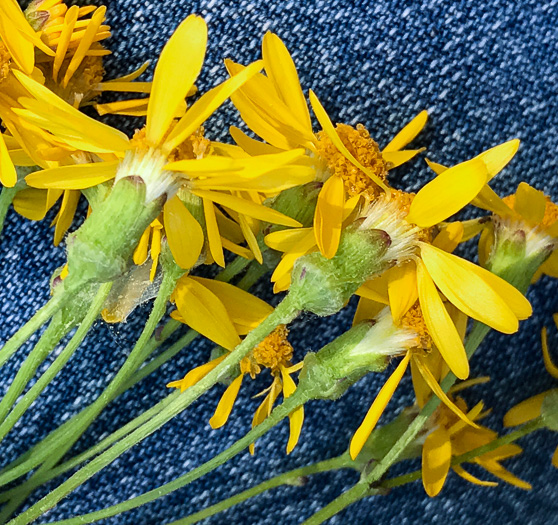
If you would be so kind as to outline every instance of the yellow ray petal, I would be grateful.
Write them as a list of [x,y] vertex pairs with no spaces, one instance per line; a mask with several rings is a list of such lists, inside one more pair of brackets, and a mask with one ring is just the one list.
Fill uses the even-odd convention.
[[293,227],[301,227],[300,223],[289,217],[265,206],[232,195],[214,191],[198,190],[192,190],[194,194],[207,199],[231,209],[241,214],[274,224],[278,224]]
[[480,154],[476,158],[480,159],[485,163],[488,173],[488,182],[497,174],[509,163],[516,153],[521,142],[517,139],[512,139],[512,140],[494,147]]
[[254,259],[254,255],[250,250],[236,244],[224,237],[221,237],[221,243],[224,249],[229,251],[246,259],[250,260]]
[[47,206],[47,191],[31,188],[26,188],[26,189],[19,191],[14,198],[13,205],[16,212],[28,219],[37,221],[43,219],[48,211]]
[[[289,419],[290,431],[288,443],[286,449],[286,453],[289,454],[293,451],[299,441],[304,419],[304,410],[302,405],[289,414]],[[286,369],[282,365],[281,369],[281,373],[283,384],[283,394],[285,398],[289,397],[296,391],[296,385]]]
[[356,292],[356,294],[367,299],[382,303],[389,306],[389,294],[388,290],[389,278],[389,271],[383,273],[379,276],[363,284]]
[[257,177],[275,168],[284,166],[302,158],[305,151],[301,148],[284,152],[251,157],[246,156],[237,158],[227,157],[221,157],[213,155],[200,159],[191,159],[172,162],[166,165],[165,169],[173,171],[181,171],[188,174],[190,177],[205,176],[216,176],[228,174],[233,174],[240,177],[253,178]]
[[455,471],[454,472],[467,481],[474,484],[487,487],[493,487],[498,486],[498,483],[494,482],[481,480],[472,475],[466,471],[459,465],[456,465],[451,468]]
[[485,164],[480,159],[473,159],[447,169],[423,187],[417,194],[411,204],[407,220],[421,227],[429,227],[445,220],[459,211],[476,197],[486,182],[488,174]]
[[215,294],[224,306],[230,318],[235,325],[239,325],[248,329],[252,329],[256,327],[267,317],[273,312],[273,307],[269,305],[264,301],[243,290],[231,284],[211,279],[207,279],[199,277],[190,277]]
[[482,322],[504,333],[514,333],[518,328],[518,320],[529,316],[531,312],[530,304],[520,292],[502,279],[482,268],[470,262],[426,244],[421,244],[421,257],[434,281],[448,300],[469,316]]
[[75,190],[89,188],[107,181],[114,178],[119,162],[101,162],[97,163],[72,165],[48,169],[32,173],[25,178],[26,182],[30,187],[43,189],[47,188]]
[[58,80],[58,74],[65,58],[66,58],[66,53],[68,49],[75,26],[78,20],[79,10],[78,6],[71,6],[69,10],[65,13],[64,23],[62,26],[59,41],[56,48],[56,52],[53,64],[53,78],[55,82]]
[[463,228],[463,235],[460,242],[465,242],[473,238],[477,235],[483,230],[485,226],[481,220],[475,219],[470,219],[472,220],[462,221],[461,224]]
[[16,185],[17,179],[17,174],[16,170],[5,143],[3,134],[0,133],[0,181],[4,187],[12,187]]
[[416,401],[417,405],[422,409],[430,397],[431,397],[432,391],[426,382],[424,378],[420,372],[417,366],[415,357],[410,362],[411,368],[411,373],[413,388],[415,393]]
[[480,427],[466,415],[447,395],[442,389],[432,374],[432,373],[420,358],[416,358],[415,361],[421,374],[430,388],[438,398],[464,422],[474,428],[478,428]]
[[296,260],[300,257],[314,250],[316,245],[315,242],[314,233],[312,229],[308,229],[305,236],[301,237],[299,241],[284,255],[279,263],[276,267],[271,277],[272,282],[277,283],[282,280],[283,284],[287,283],[287,287],[290,283],[291,280],[285,281],[285,276],[289,275]]
[[203,248],[204,242],[204,236],[203,229],[179,198],[176,196],[165,203],[163,210],[164,216],[165,231],[167,236],[169,247],[177,264],[184,269],[190,269],[196,264]]
[[274,126],[267,122],[261,115],[257,107],[242,93],[238,91],[231,96],[231,100],[241,115],[242,119],[253,132],[264,140],[278,149],[287,150],[296,145],[292,145],[282,132],[279,125]]
[[193,329],[217,344],[231,351],[240,341],[232,321],[224,305],[216,295],[197,280],[186,276],[181,278],[173,294],[173,298],[184,323],[189,325]]
[[104,84],[130,82],[134,81],[146,71],[150,64],[149,60],[145,62],[138,68],[131,73],[116,78],[111,80],[105,81]]
[[309,95],[311,104],[315,114],[323,130],[334,145],[349,161],[366,174],[380,187],[388,194],[391,193],[387,185],[378,177],[368,169],[361,164],[348,150],[343,143],[335,130],[334,126],[318,98],[312,90],[310,90]]
[[62,83],[63,87],[67,86],[71,78],[80,66],[90,47],[96,39],[99,28],[100,29],[105,17],[106,10],[106,6],[101,6],[93,14],[81,39],[80,37],[78,46],[68,66]]
[[[279,376],[275,376],[272,384],[267,395],[257,409],[254,414],[252,422],[252,428],[253,428],[260,424],[268,417],[277,398],[282,390],[281,382]],[[255,445],[253,442],[249,447],[250,454],[254,455]]]
[[76,191],[66,190],[64,195],[59,212],[55,220],[56,224],[54,238],[54,245],[57,246],[61,241],[64,235],[72,223],[81,193],[80,191]]
[[355,314],[353,320],[353,326],[354,326],[365,320],[370,320],[374,319],[381,310],[385,308],[385,304],[380,303],[361,297],[359,300]]
[[215,262],[220,266],[224,268],[225,264],[223,250],[213,203],[207,199],[203,199],[204,216],[206,225],[207,237],[210,252]]
[[547,330],[544,326],[541,332],[541,338],[543,358],[546,369],[551,376],[558,379],[558,367],[552,361],[549,351],[547,339]]
[[490,211],[495,214],[505,217],[515,214],[512,209],[487,185],[485,185],[477,196],[472,202],[473,205],[482,209]]
[[248,245],[256,260],[261,264],[263,264],[263,256],[257,239],[253,231],[245,217],[241,214],[239,217],[239,222],[241,230]]
[[335,256],[339,245],[341,234],[345,197],[345,192],[344,183],[341,177],[335,176],[331,176],[324,184],[318,196],[314,219],[314,231],[317,245],[321,253],[328,259],[330,259]]
[[298,228],[296,229],[286,229],[270,233],[265,238],[265,242],[267,246],[277,251],[283,252],[287,252],[289,251],[304,238],[308,237],[308,233],[312,231],[312,228]]
[[[64,138],[69,144],[74,137],[78,149],[88,149],[80,146],[85,142],[89,143],[94,148],[87,151],[125,151],[129,146],[129,141],[124,133],[87,116],[64,101],[48,89],[31,78],[24,75],[20,72],[14,70],[14,74],[23,85],[37,100],[19,98],[19,102],[26,108],[31,108],[31,113],[35,113],[46,120],[45,130],[50,122],[56,124],[60,123],[68,128],[68,135]],[[29,116],[29,111],[13,109],[14,111]]]
[[441,164],[431,161],[427,158],[426,157],[425,161],[430,168],[438,175],[442,173],[448,169],[449,168]]
[[392,397],[404,374],[408,366],[411,354],[409,351],[383,386],[374,401],[363,421],[351,439],[350,448],[350,455],[353,460],[357,457],[374,429],[381,415]]
[[157,146],[166,134],[180,104],[182,104],[188,92],[199,75],[204,61],[207,41],[207,27],[203,18],[190,14],[177,28],[163,49],[154,72],[152,91],[148,107],[146,130],[146,138],[152,145]]
[[191,386],[197,383],[219,364],[219,363],[223,361],[227,355],[227,353],[203,365],[197,367],[188,372],[183,379],[171,382],[169,382],[166,386],[170,388],[179,388],[182,392]]
[[546,206],[546,199],[544,193],[535,189],[524,182],[521,182],[518,186],[515,194],[514,209],[519,214],[531,225],[536,225],[540,223],[544,217]]
[[436,247],[451,254],[462,241],[464,234],[464,228],[462,222],[454,222],[446,225],[436,237],[432,244]]
[[265,155],[282,152],[281,150],[269,144],[263,143],[248,136],[238,128],[232,125],[229,129],[231,136],[238,146],[242,148],[247,153],[252,156]]
[[165,141],[164,147],[167,151],[171,151],[181,143],[202,125],[205,120],[213,113],[242,85],[260,71],[263,65],[261,61],[253,63],[238,74],[231,77],[216,87],[207,92],[198,99],[186,113],[174,128],[168,137]]
[[[291,146],[310,146],[315,139],[311,129],[304,125],[299,119],[282,100],[273,83],[270,79],[262,74],[257,74],[251,80],[243,86],[240,95],[246,97],[264,122],[275,129],[288,141]],[[226,59],[225,63],[230,75],[237,75],[247,67]]]
[[267,32],[263,38],[262,47],[262,54],[265,66],[266,73],[273,83],[282,100],[289,108],[303,126],[307,129],[309,134],[312,134],[312,127],[309,112],[296,69],[295,65],[286,47],[279,37],[271,32]]
[[398,325],[402,318],[418,299],[418,295],[415,263],[413,261],[397,266],[389,270],[388,292],[389,302],[394,323]]
[[417,267],[417,277],[419,301],[428,331],[444,360],[456,376],[461,379],[466,379],[469,374],[469,366],[467,356],[460,337],[441,299],[431,278],[423,264],[419,263]]
[[220,400],[214,414],[209,422],[212,428],[215,429],[222,427],[227,421],[235,402],[243,380],[243,374],[241,374],[228,386]]
[[149,240],[151,235],[152,228],[149,225],[145,230],[141,237],[135,250],[133,256],[133,260],[134,264],[139,265],[143,264],[147,260],[149,244]]
[[423,445],[422,452],[422,478],[423,486],[428,496],[433,497],[439,494],[445,482],[450,467],[452,452],[451,442],[445,427],[441,426],[428,435]]
[[3,2],[0,6],[0,37],[17,66],[27,74],[31,74],[34,67],[34,47],[32,42],[27,39],[20,30],[28,26],[32,31],[20,8],[16,5],[10,5],[10,2]]
[[388,162],[388,169],[391,170],[396,168],[406,163],[424,150],[424,149],[411,150],[407,150],[390,152],[382,152],[382,157],[387,164]]
[[428,118],[428,114],[426,110],[423,110],[408,123],[392,140],[383,150],[382,153],[393,152],[399,151],[412,141],[420,132],[424,127]]
[[505,415],[503,421],[504,426],[508,427],[521,425],[540,416],[541,414],[541,410],[544,399],[552,390],[551,391],[547,391],[531,397],[521,402],[509,410]]
[[150,281],[153,281],[155,277],[157,269],[158,261],[161,251],[162,228],[154,228],[152,233],[151,254],[152,264],[150,272]]
[[492,460],[482,460],[479,458],[475,461],[492,474],[498,478],[503,480],[512,485],[525,490],[531,490],[532,486],[528,483],[522,480],[514,475],[502,466],[496,461]]

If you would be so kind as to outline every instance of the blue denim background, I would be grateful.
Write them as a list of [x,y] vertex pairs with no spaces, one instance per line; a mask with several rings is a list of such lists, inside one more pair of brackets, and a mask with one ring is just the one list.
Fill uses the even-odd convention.
[[[222,59],[228,56],[245,63],[259,57],[261,38],[267,29],[278,33],[290,49],[297,64],[303,86],[314,89],[334,121],[365,124],[382,146],[420,109],[429,109],[430,121],[416,143],[427,146],[430,159],[449,164],[466,159],[487,148],[517,136],[523,141],[518,155],[493,184],[497,191],[510,194],[523,179],[557,199],[557,47],[558,1],[417,2],[285,1],[247,2],[163,0],[108,0],[108,19],[114,34],[108,45],[115,53],[106,60],[108,76],[113,77],[154,59],[178,22],[190,12],[205,16],[211,32],[206,66],[198,84],[202,91],[226,78]],[[503,484],[493,489],[472,486],[451,473],[440,497],[427,499],[419,482],[394,491],[389,496],[363,500],[332,519],[330,523],[419,523],[474,524],[478,522],[546,524],[558,523],[556,496],[558,474],[549,461],[558,436],[543,431],[524,440],[525,454],[505,465],[535,486],[530,493]],[[309,402],[300,444],[290,456],[284,456],[288,425],[284,423],[258,442],[256,457],[243,454],[209,476],[161,500],[103,523],[159,525],[175,520],[278,473],[342,453],[386,376],[366,377],[338,402]],[[213,432],[207,422],[223,389],[218,388],[68,497],[42,520],[46,522],[99,509],[147,491],[173,479],[218,453],[247,431],[256,402],[250,398],[266,384],[262,379],[256,384],[246,383],[228,426]],[[118,369],[138,334],[149,308],[143,306],[125,326],[109,327],[98,322],[91,336],[4,443],[3,461],[11,460],[95,398]],[[557,283],[545,277],[528,293],[536,312],[516,336],[490,335],[472,362],[472,376],[490,374],[492,381],[466,394],[472,404],[481,398],[494,409],[486,424],[498,429],[504,413],[517,402],[553,385],[544,369],[540,353],[540,327],[552,324],[551,314],[558,310],[556,302]],[[47,220],[32,224],[11,212],[5,225],[0,262],[2,325],[0,336],[4,341],[48,298],[48,277],[64,260],[63,248],[53,248]],[[357,479],[354,473],[341,472],[315,476],[303,487],[280,488],[213,518],[209,523],[297,524],[333,499]],[[207,359],[211,345],[198,341],[169,364],[110,406],[73,450],[83,450],[168,394],[165,383]],[[322,320],[307,315],[292,325],[292,340],[298,356],[321,347],[349,326],[355,304],[351,304],[338,318]],[[393,183],[412,191],[432,177],[421,158],[392,174]],[[238,119],[229,104],[206,127],[211,137],[225,138],[227,127]],[[385,422],[412,400],[410,381],[406,379],[384,417]],[[2,370],[1,389],[6,389],[18,366],[18,359],[12,359]],[[257,290],[262,297],[274,300],[266,283]],[[123,126],[130,130],[141,124],[136,120]],[[552,331],[553,349],[558,348],[558,336]]]

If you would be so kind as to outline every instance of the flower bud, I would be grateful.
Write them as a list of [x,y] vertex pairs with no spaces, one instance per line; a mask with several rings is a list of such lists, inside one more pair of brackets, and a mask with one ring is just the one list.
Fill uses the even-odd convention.
[[516,286],[520,291],[525,292],[533,277],[539,268],[551,254],[556,245],[555,240],[541,231],[531,228],[522,222],[505,218],[494,216],[493,220],[494,228],[494,241],[489,255],[485,265],[490,271],[504,278]]
[[341,238],[340,245],[336,255],[330,259],[326,259],[318,251],[299,258],[295,263],[292,274],[292,283],[289,290],[289,295],[296,305],[302,310],[309,311],[321,316],[331,315],[342,309],[347,302],[360,286],[373,276],[382,272],[390,267],[391,263],[385,256],[391,240],[387,233],[381,230],[360,230],[352,228],[347,228]]
[[128,177],[117,182],[105,200],[99,203],[85,222],[76,232],[68,236],[67,246],[69,275],[65,282],[65,287],[75,287],[87,282],[106,282],[114,280],[125,273],[130,265],[133,253],[143,232],[161,211],[162,199],[145,203],[145,185],[140,178]]

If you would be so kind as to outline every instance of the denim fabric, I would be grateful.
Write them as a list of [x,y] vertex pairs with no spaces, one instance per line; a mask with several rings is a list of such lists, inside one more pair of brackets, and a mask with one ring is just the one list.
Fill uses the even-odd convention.
[[[294,55],[303,85],[316,91],[334,121],[365,124],[381,146],[421,109],[429,109],[430,121],[416,143],[427,147],[430,159],[449,164],[464,160],[489,147],[518,136],[523,142],[516,159],[493,181],[496,192],[511,193],[523,179],[557,199],[557,119],[558,2],[488,0],[481,2],[430,0],[405,2],[330,0],[300,2],[276,0],[265,1],[107,0],[108,20],[114,31],[109,44],[114,54],[107,59],[107,74],[113,78],[155,57],[179,21],[190,12],[205,16],[210,32],[206,65],[198,85],[202,92],[226,77],[222,59],[229,56],[243,63],[259,58],[261,38],[267,29],[278,33]],[[522,441],[525,453],[505,465],[535,486],[530,493],[502,484],[496,488],[474,487],[451,473],[441,496],[429,500],[419,482],[395,490],[389,495],[362,500],[330,521],[337,524],[378,522],[384,524],[438,523],[467,525],[479,523],[558,524],[556,496],[558,473],[549,463],[558,435],[543,431]],[[366,377],[338,402],[309,402],[300,444],[290,456],[284,455],[288,426],[285,422],[258,442],[254,458],[244,453],[210,475],[161,500],[103,523],[160,525],[177,519],[281,472],[342,453],[386,375]],[[219,387],[72,494],[39,522],[44,523],[103,508],[155,488],[207,460],[248,431],[256,401],[250,398],[265,386],[267,378],[246,382],[228,426],[213,432],[207,424],[223,388]],[[3,462],[10,461],[97,397],[124,359],[150,310],[143,306],[125,326],[111,327],[98,323],[90,337],[3,444]],[[490,375],[491,383],[473,388],[465,395],[472,404],[483,398],[493,411],[485,424],[499,430],[504,413],[518,401],[552,386],[552,381],[544,369],[540,352],[540,330],[557,310],[557,282],[544,277],[528,294],[536,312],[514,337],[491,333],[472,362],[472,376]],[[53,248],[48,220],[32,224],[11,212],[5,225],[0,260],[2,325],[0,338],[5,341],[48,297],[48,277],[64,260],[63,248]],[[211,519],[209,523],[298,524],[357,481],[355,473],[341,472],[313,476],[304,487],[282,487]],[[73,450],[82,451],[168,394],[165,384],[207,359],[211,345],[200,340],[108,408]],[[353,302],[339,317],[323,320],[306,315],[292,324],[292,339],[298,357],[325,344],[348,327],[355,307]],[[422,158],[392,173],[393,183],[412,191],[433,177]],[[239,120],[229,103],[206,125],[210,136],[224,140],[228,126]],[[382,421],[388,421],[403,406],[412,402],[411,382],[406,377]],[[6,390],[29,345],[3,368],[0,391]],[[265,282],[258,287],[259,296],[275,301]],[[109,118],[129,131],[142,124]],[[552,348],[558,348],[558,335],[551,329]],[[46,493],[40,489],[33,500]]]

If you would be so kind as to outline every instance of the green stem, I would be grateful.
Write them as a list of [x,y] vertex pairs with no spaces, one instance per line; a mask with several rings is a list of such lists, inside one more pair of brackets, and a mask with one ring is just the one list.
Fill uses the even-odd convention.
[[[174,395],[169,396],[161,401],[145,412],[101,441],[96,445],[88,449],[80,454],[42,474],[36,479],[37,485],[45,483],[74,468],[105,450],[111,445],[124,437],[146,422],[167,406],[180,394],[177,390]],[[4,503],[14,497],[17,497],[21,491],[20,485],[13,488],[0,494],[0,503]]]
[[[62,316],[57,316],[51,322],[18,370],[16,375],[0,403],[0,421],[2,421],[1,429],[5,429],[6,417],[25,388],[36,372],[38,368],[61,340],[74,328],[74,324],[66,325],[63,321]],[[0,441],[4,437],[7,432],[0,436]]]
[[[46,438],[13,462],[2,469],[0,476],[0,484],[3,484],[5,479],[11,481],[35,468],[42,461],[37,458],[44,458],[44,450],[49,448],[52,443],[57,443],[74,425],[80,414],[76,414],[69,420],[54,431]],[[146,377],[172,358],[193,340],[199,334],[191,329],[187,334],[160,355],[135,372],[133,376],[121,386],[115,397],[127,390]],[[157,337],[152,337],[142,352],[140,360],[145,361],[155,350],[184,325],[178,321],[170,319]],[[226,283],[244,269],[251,261],[238,257],[215,278]],[[121,434],[118,430],[101,443],[107,443],[105,448],[128,433]],[[62,469],[56,468],[57,475],[77,466],[80,462],[71,460],[65,463],[66,468]],[[0,495],[0,501],[5,501],[8,495],[20,489],[17,487]],[[96,451],[89,455],[83,454],[79,456],[88,459],[104,449],[95,447],[91,449]],[[41,476],[45,481],[57,476],[48,474]],[[141,416],[132,422],[141,421],[134,429],[152,416],[143,420]],[[117,438],[109,442],[109,437],[118,436]],[[14,472],[3,477],[6,472],[11,470]],[[153,415],[150,409],[148,412]]]
[[268,418],[254,428],[228,448],[210,460],[184,475],[158,488],[124,502],[87,515],[79,516],[58,522],[53,522],[59,525],[70,525],[90,523],[113,516],[138,507],[155,500],[183,487],[215,469],[231,459],[246,448],[257,439],[266,433],[297,408],[303,405],[309,398],[300,391],[296,391],[293,395],[285,399],[283,403],[275,408]]
[[136,371],[121,387],[117,395],[119,395],[129,389],[159,368],[174,357],[194,340],[199,335],[195,330],[190,330],[170,347],[166,350]]
[[10,521],[11,525],[26,525],[54,506],[67,495],[122,454],[157,430],[167,422],[184,410],[199,397],[213,386],[224,376],[231,372],[234,367],[259,343],[280,324],[287,324],[298,315],[298,309],[287,296],[278,306],[260,325],[250,332],[240,344],[218,365],[202,379],[183,393],[172,403],[149,421],[127,436],[90,462],[49,494],[18,517]]
[[352,487],[340,496],[331,502],[326,506],[306,520],[302,525],[319,525],[340,512],[353,503],[354,503],[367,496],[372,495],[370,488],[367,484],[360,482]]
[[16,194],[21,189],[16,186],[12,187],[2,187],[0,195],[0,235],[3,230],[5,219],[8,211]]
[[[5,400],[17,399],[27,382],[52,348],[38,356],[33,363],[27,364],[27,360],[18,372],[18,376],[28,368],[27,372],[23,374],[23,378],[10,398],[7,394],[0,404],[0,420],[4,419],[0,425],[0,441],[6,436],[20,418],[65,365],[86,336],[90,328],[95,321],[110,290],[112,283],[108,283],[101,286],[85,317],[74,335],[60,354],[45,372],[16,405],[4,420],[5,413],[1,407]],[[74,325],[67,326],[62,322],[62,327],[56,322],[55,334],[53,338],[54,346]],[[16,384],[17,376],[11,386],[10,391]],[[54,319],[49,328],[55,324]]]
[[238,287],[246,290],[250,288],[264,275],[269,271],[267,267],[262,265],[256,261],[252,261],[246,273],[238,284]]
[[350,468],[347,464],[347,456],[343,455],[284,473],[265,481],[254,487],[221,501],[216,504],[168,525],[190,525],[213,516],[266,491],[285,485],[296,485],[302,477],[324,472],[346,468]]
[[45,462],[32,477],[21,486],[18,496],[4,507],[0,514],[0,519],[9,517],[19,506],[33,489],[40,484],[40,477],[54,467],[58,462],[80,437],[94,420],[117,395],[123,383],[135,372],[142,362],[142,353],[144,348],[166,311],[166,304],[182,272],[171,272],[165,274],[151,313],[141,334],[130,354],[116,375],[98,398],[75,418],[63,439],[54,441],[51,447],[44,450],[42,455],[47,454]]
[[33,317],[14,334],[4,345],[0,350],[0,367],[28,340],[30,336],[49,320],[56,312],[62,308],[63,304],[63,300],[67,299],[63,293],[56,293],[44,306],[35,313]]

